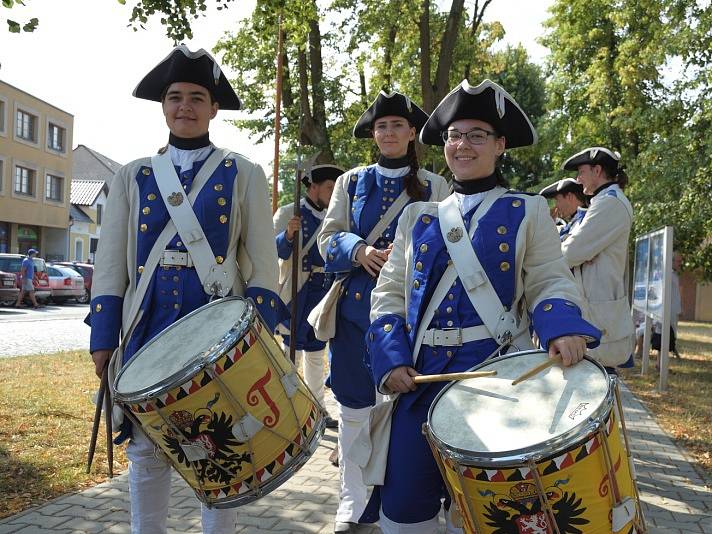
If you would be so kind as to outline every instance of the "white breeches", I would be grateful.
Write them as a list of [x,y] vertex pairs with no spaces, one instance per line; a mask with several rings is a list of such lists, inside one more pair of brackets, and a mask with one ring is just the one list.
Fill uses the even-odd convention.
[[335,520],[341,522],[358,522],[366,507],[368,500],[368,487],[364,484],[360,467],[346,456],[344,452],[349,450],[364,426],[368,424],[369,415],[371,408],[356,409],[347,407],[337,403],[339,425],[338,430],[339,452],[340,490],[339,505]]
[[[171,484],[171,468],[160,452],[156,451],[154,444],[138,429],[134,427],[134,436],[130,441],[126,451],[130,461],[129,470],[129,484],[131,515],[131,534],[165,534]],[[201,503],[201,515],[204,534],[234,534],[237,526],[237,509],[209,509]]]

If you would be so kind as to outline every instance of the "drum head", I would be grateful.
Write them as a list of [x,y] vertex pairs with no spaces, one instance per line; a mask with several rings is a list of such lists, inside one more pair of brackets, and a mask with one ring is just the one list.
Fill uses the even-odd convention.
[[178,380],[183,380],[181,371],[196,364],[203,365],[218,357],[244,335],[251,311],[251,306],[244,299],[237,297],[230,297],[214,301],[194,311],[164,330],[132,357],[117,377],[115,389],[120,396],[128,398],[134,393],[143,392],[174,377]]
[[538,451],[545,455],[550,444],[589,422],[592,417],[598,417],[609,395],[609,377],[598,364],[586,359],[572,367],[566,368],[556,365],[515,386],[510,383],[526,371],[545,361],[548,357],[544,351],[531,351],[503,356],[480,366],[477,370],[497,370],[496,376],[454,382],[445,388],[432,404],[428,422],[431,433],[449,449],[454,449],[462,456],[475,458],[502,459]]

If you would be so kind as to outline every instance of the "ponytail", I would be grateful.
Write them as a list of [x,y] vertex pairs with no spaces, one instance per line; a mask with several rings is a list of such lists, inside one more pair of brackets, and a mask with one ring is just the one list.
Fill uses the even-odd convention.
[[419,169],[419,165],[414,141],[410,141],[408,144],[407,154],[406,155],[409,161],[410,170],[408,174],[405,178],[405,188],[407,193],[410,198],[416,201],[420,201],[425,200],[425,195],[426,189],[420,182],[417,175]]
[[623,166],[619,166],[614,177],[614,179],[622,191],[627,185],[629,180],[626,172]]

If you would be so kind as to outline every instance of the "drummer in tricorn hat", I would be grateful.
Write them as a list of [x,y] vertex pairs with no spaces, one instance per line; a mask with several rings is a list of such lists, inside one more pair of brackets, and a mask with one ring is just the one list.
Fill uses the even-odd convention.
[[[279,304],[277,293],[277,257],[269,206],[267,182],[260,166],[233,151],[217,148],[209,139],[209,123],[221,109],[240,110],[240,101],[216,61],[203,49],[193,52],[183,45],[177,47],[142,79],[132,94],[139,98],[160,102],[169,132],[168,145],[155,156],[138,159],[121,168],[112,182],[98,248],[92,292],[90,349],[97,374],[101,374],[123,333],[122,351],[112,360],[112,368],[126,362],[162,330],[208,302],[212,296],[241,295],[251,297],[270,328],[276,327]],[[132,532],[165,533],[172,471],[141,431],[123,422],[118,443],[130,435],[128,448]],[[235,533],[236,511],[202,508],[203,532]],[[175,228],[164,231],[171,220]]]
[[[372,294],[371,325],[367,333],[367,344],[374,381],[383,393],[400,395],[393,411],[390,431],[379,432],[388,425],[371,425],[371,442],[364,438],[350,453],[365,465],[364,479],[379,486],[374,495],[381,500],[380,526],[384,533],[416,532],[421,534],[438,532],[438,513],[446,491],[432,453],[421,431],[430,404],[445,383],[415,385],[413,376],[464,371],[478,364],[501,347],[501,352],[532,349],[528,315],[543,348],[552,356],[560,354],[567,367],[582,359],[587,345],[596,346],[601,332],[580,317],[581,295],[560,252],[560,243],[544,197],[511,191],[496,164],[505,149],[533,145],[537,133],[522,109],[502,87],[487,79],[475,87],[464,81],[446,96],[431,115],[420,134],[423,143],[444,146],[445,159],[454,176],[454,193],[442,202],[423,202],[407,207],[401,217],[392,250]],[[371,420],[383,422],[390,407],[387,403],[375,408]],[[449,532],[460,531],[449,521]]]

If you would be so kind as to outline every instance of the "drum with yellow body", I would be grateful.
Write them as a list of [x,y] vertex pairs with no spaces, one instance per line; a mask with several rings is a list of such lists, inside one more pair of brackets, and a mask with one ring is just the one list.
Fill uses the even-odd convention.
[[240,506],[269,493],[288,479],[314,453],[324,429],[324,412],[256,312],[250,301],[237,297],[230,297],[212,302],[181,319],[162,332],[133,357],[115,378],[115,400],[149,438],[159,447],[203,503],[219,508]]
[[449,384],[432,403],[424,430],[449,491],[461,514],[465,532],[482,534],[517,533],[521,534],[576,533],[594,534],[643,532],[645,528],[640,509],[631,457],[622,440],[617,386],[598,363],[587,359],[571,367],[554,366],[516,385],[511,382],[525,371],[547,360],[545,351],[525,351],[504,356],[484,363],[476,370],[496,370],[497,376],[466,380]]

